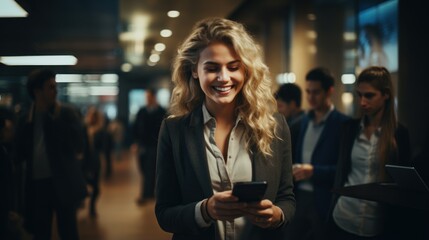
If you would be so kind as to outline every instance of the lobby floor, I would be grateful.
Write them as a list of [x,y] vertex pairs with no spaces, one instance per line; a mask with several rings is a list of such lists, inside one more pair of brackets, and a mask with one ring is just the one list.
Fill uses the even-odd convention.
[[158,225],[154,212],[154,201],[150,201],[141,207],[136,204],[136,199],[139,193],[140,183],[140,176],[138,171],[136,157],[128,151],[124,151],[118,159],[113,159],[113,176],[108,180],[101,179],[101,185],[100,196],[97,203],[97,210],[98,214],[96,218],[91,218],[88,213],[88,199],[86,199],[85,206],[78,211],[78,226],[81,240],[164,240],[171,239],[171,234],[164,232]]

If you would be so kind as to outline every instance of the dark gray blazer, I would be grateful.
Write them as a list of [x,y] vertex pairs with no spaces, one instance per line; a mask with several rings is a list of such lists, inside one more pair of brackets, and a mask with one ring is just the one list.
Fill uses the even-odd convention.
[[[83,200],[87,193],[86,188],[86,183],[77,156],[82,153],[83,147],[83,130],[81,121],[77,111],[69,105],[61,104],[56,104],[51,110],[43,123],[43,127],[45,138],[46,149],[52,173],[53,189],[58,197],[60,204],[64,206],[76,206]],[[25,185],[24,190],[26,194],[30,193],[32,188],[33,155],[34,109],[32,107],[29,111],[24,113],[19,122],[16,133],[16,146],[18,150],[16,154],[16,163],[25,166],[23,178],[26,178],[23,181]],[[32,196],[22,196],[26,199]]]
[[[165,119],[162,124],[159,137],[157,161],[156,186],[156,203],[155,210],[158,222],[162,229],[174,234],[173,239],[215,239],[215,229],[213,224],[207,228],[200,228],[195,221],[195,207],[198,202],[213,195],[207,161],[203,129],[204,129],[202,109],[198,107],[192,113],[180,117]],[[268,186],[265,197],[281,208],[285,216],[286,224],[277,229],[264,229],[254,226],[247,226],[245,231],[250,237],[245,239],[282,239],[284,227],[293,217],[295,210],[295,201],[293,191],[291,160],[291,146],[289,129],[284,118],[276,113],[275,118],[278,124],[277,133],[281,139],[275,139],[271,145],[274,152],[270,159],[264,159],[261,153],[253,151],[250,155],[253,165],[252,180],[257,181],[268,181]]]

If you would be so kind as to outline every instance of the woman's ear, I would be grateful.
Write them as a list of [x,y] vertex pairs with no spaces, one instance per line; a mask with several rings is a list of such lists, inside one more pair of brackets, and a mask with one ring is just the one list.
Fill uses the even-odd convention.
[[198,79],[198,74],[194,68],[192,71],[192,76],[194,79]]

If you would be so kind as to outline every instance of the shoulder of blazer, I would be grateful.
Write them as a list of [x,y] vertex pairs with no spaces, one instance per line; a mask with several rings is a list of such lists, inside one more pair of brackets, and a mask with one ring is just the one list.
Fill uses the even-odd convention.
[[200,124],[203,124],[203,116],[201,107],[198,107],[189,113],[184,115],[171,117],[165,118],[165,124],[172,127],[177,127],[181,126],[184,127],[193,127]]
[[408,128],[406,127],[402,124],[398,122],[396,130],[396,133],[398,136],[399,137],[403,136],[408,134]]
[[332,118],[338,121],[343,122],[348,120],[351,119],[350,117],[339,111],[335,109],[334,109],[331,114]]
[[344,132],[347,134],[352,134],[350,133],[355,132],[359,129],[359,125],[361,120],[358,118],[348,118],[342,123],[340,127],[340,131]]

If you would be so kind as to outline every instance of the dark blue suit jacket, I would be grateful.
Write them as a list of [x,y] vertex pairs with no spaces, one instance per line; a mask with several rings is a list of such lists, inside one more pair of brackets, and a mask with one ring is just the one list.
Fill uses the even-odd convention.
[[[331,191],[334,183],[336,167],[339,153],[340,133],[340,125],[350,118],[334,109],[326,119],[325,126],[316,145],[312,154],[311,160],[314,170],[312,178],[310,179],[314,188],[314,198],[317,210],[322,219],[326,219],[332,195]],[[310,119],[309,115],[307,113],[303,118],[301,124],[301,129],[296,148],[296,163],[302,163],[302,159],[303,141]]]

